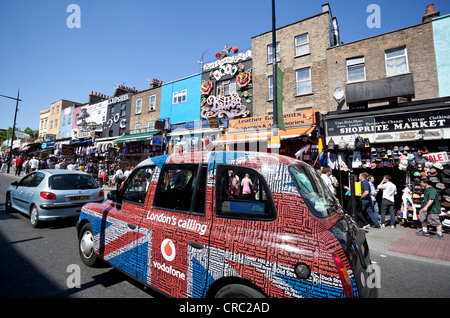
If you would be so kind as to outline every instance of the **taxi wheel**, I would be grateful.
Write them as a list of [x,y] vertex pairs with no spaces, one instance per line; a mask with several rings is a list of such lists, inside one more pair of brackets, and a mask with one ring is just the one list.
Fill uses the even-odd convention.
[[215,298],[265,298],[265,295],[264,295],[258,291],[251,287],[245,285],[237,284],[231,284],[223,287],[216,293]]
[[37,207],[34,204],[31,208],[30,215],[30,221],[31,225],[33,228],[37,228],[39,224],[39,215]]
[[99,262],[97,255],[94,252],[94,237],[91,224],[88,223],[83,226],[79,238],[79,252],[82,262],[86,265],[90,267],[96,266]]

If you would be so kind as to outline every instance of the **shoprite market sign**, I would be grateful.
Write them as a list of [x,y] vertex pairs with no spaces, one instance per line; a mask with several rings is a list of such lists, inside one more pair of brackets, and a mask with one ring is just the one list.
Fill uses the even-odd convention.
[[450,128],[450,109],[445,109],[441,110],[437,110],[421,112],[408,113],[380,116],[351,118],[347,119],[331,120],[327,122],[327,134],[330,136],[334,136],[358,134],[385,133],[400,131],[411,131]]

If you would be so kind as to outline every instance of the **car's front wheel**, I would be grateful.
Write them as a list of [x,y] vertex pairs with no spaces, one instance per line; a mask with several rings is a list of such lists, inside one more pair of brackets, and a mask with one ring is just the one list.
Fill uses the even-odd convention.
[[5,212],[8,213],[12,213],[14,209],[13,209],[11,200],[11,196],[10,193],[7,193],[6,197],[5,206]]
[[80,233],[79,240],[79,252],[82,262],[86,265],[90,267],[94,267],[94,266],[98,265],[99,261],[98,257],[94,251],[94,237],[91,224],[87,223],[83,227]]
[[38,227],[39,223],[39,213],[37,207],[38,206],[33,205],[30,212],[30,222],[32,227],[34,228]]

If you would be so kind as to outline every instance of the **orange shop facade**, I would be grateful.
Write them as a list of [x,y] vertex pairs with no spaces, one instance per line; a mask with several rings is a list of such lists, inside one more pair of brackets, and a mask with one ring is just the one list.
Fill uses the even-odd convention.
[[[295,158],[296,157],[305,161],[313,161],[316,159],[318,150],[318,132],[324,130],[319,126],[322,121],[320,113],[311,108],[287,113],[283,114],[285,130],[279,130],[280,142],[279,153],[285,155]],[[273,115],[259,116],[229,120],[228,126],[226,134],[212,143],[211,149],[269,152],[275,152],[269,143],[272,136],[273,120]]]

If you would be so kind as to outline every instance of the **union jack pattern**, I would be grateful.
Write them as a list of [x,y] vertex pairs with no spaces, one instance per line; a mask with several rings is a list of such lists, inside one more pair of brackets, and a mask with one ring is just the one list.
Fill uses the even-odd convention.
[[[210,287],[225,277],[235,277],[247,280],[272,297],[344,297],[344,290],[332,254],[338,254],[344,262],[351,280],[354,296],[358,296],[358,288],[348,260],[337,238],[329,230],[343,215],[338,213],[327,218],[320,218],[313,215],[297,191],[288,173],[288,165],[301,163],[293,159],[275,155],[256,153],[188,153],[150,158],[139,164],[137,168],[156,164],[147,195],[146,203],[143,207],[124,202],[120,205],[108,200],[102,204],[89,203],[82,208],[80,219],[91,223],[94,234],[95,252],[112,265],[143,282],[175,297],[205,297]],[[215,168],[218,163],[256,168],[267,182],[277,209],[277,216],[274,220],[266,221],[214,217],[215,191]],[[208,163],[208,175],[206,197],[206,210],[204,215],[189,214],[152,208],[152,202],[163,163]],[[306,279],[298,279],[295,273],[295,266],[300,263],[308,264],[312,274]],[[163,240],[171,240],[175,255],[173,261],[167,260],[161,250]],[[186,224],[208,225],[208,231],[203,235],[191,227]],[[183,229],[173,224],[186,225]],[[150,213],[155,215],[152,221],[149,217]],[[155,221],[158,217],[166,222]]]

